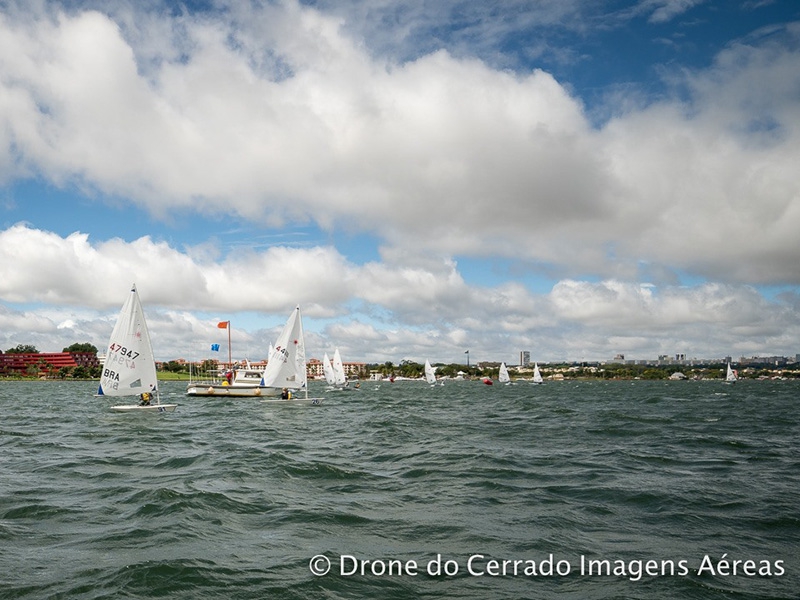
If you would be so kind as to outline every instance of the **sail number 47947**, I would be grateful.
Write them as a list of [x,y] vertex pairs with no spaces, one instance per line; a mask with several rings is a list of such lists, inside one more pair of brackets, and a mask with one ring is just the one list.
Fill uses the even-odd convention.
[[139,356],[139,353],[129,349],[116,343],[112,343],[109,347],[109,352],[114,352],[131,359],[134,360]]

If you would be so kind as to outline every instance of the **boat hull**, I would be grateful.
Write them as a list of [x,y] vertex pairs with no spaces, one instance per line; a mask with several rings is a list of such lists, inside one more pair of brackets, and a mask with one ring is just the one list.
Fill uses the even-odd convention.
[[163,404],[141,405],[123,405],[111,406],[110,409],[115,411],[122,412],[173,412],[177,409],[177,404]]
[[321,405],[325,398],[308,398],[299,396],[285,399],[278,396],[276,397],[265,398],[260,401],[266,404],[280,404],[285,405],[289,404],[302,405]]
[[203,383],[189,384],[185,393],[190,396],[227,397],[267,397],[280,395],[280,389],[253,385],[227,385]]

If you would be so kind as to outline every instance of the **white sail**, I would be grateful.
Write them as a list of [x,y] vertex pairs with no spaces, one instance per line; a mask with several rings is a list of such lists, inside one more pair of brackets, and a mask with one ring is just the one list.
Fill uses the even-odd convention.
[[726,382],[731,383],[733,383],[737,381],[737,371],[733,370],[730,363],[727,364]]
[[334,354],[332,366],[334,374],[334,384],[337,386],[346,386],[346,376],[344,370],[343,363],[338,348],[336,348]]
[[149,334],[141,304],[134,284],[123,306],[111,335],[102,369],[98,395],[111,396],[141,396],[141,402],[137,404],[112,406],[111,409],[118,411],[146,411],[173,412],[178,404],[161,404],[154,357]]
[[300,389],[306,387],[306,361],[302,323],[299,305],[290,316],[284,328],[276,341],[275,345],[263,374],[262,385],[267,387],[296,389]]
[[543,383],[543,378],[540,372],[538,367],[538,363],[535,363],[533,376],[532,380],[534,384],[539,384]]
[[424,374],[426,382],[432,385],[436,384],[436,378],[434,369],[431,365],[428,359],[426,359],[424,370]]
[[326,382],[330,385],[334,385],[336,380],[333,367],[330,360],[326,352],[323,358],[323,372]]
[[500,366],[499,371],[498,379],[500,383],[510,383],[510,378],[508,370],[505,362],[502,362]]
[[122,308],[110,338],[100,378],[99,395],[114,396],[134,396],[147,392],[153,394],[157,393],[157,378],[154,357],[148,330],[140,301],[134,284]]

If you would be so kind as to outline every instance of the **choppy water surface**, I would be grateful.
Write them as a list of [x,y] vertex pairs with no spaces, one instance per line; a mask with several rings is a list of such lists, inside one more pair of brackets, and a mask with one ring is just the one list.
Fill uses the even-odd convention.
[[273,406],[257,401],[184,397],[182,383],[162,383],[165,399],[181,404],[172,414],[119,414],[108,411],[109,400],[93,398],[93,383],[3,382],[0,392],[0,598],[161,598],[201,600],[208,598],[723,598],[727,599],[796,598],[800,584],[800,468],[798,399],[800,382],[627,382],[566,382],[489,387],[477,382],[451,382],[435,389],[418,382],[364,383],[358,392],[312,391],[327,398],[322,406]]

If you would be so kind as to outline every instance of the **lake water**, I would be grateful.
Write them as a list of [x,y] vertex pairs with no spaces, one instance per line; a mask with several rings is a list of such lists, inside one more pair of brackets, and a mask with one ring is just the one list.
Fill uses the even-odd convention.
[[180,403],[175,414],[117,414],[108,410],[111,400],[93,397],[96,385],[89,382],[2,382],[0,392],[0,598],[52,599],[150,598],[191,599],[497,598],[630,599],[796,599],[800,588],[800,410],[800,382],[675,382],[615,381],[484,386],[479,382],[452,382],[433,388],[419,382],[363,383],[361,391],[331,392],[314,383],[311,394],[327,398],[322,406],[278,406],[248,399],[185,398],[183,383],[163,382],[163,400]]

